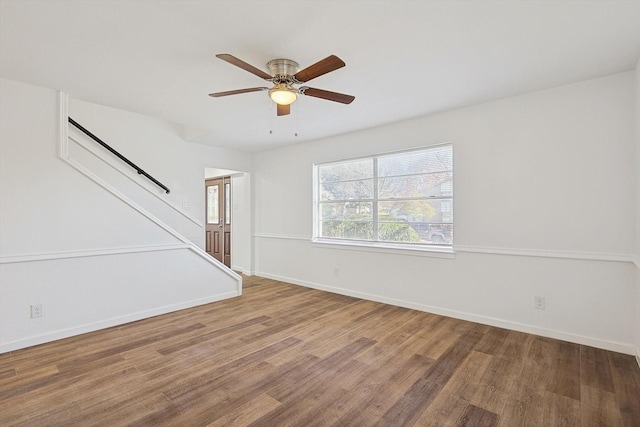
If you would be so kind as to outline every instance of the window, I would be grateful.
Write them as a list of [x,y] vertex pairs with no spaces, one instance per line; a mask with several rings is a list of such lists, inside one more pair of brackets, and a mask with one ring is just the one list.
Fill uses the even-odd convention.
[[453,151],[451,143],[434,147],[316,165],[315,170],[315,222],[314,239],[325,242],[351,242],[365,244],[451,249],[453,241]]
[[213,185],[207,186],[207,224],[219,224],[219,185]]

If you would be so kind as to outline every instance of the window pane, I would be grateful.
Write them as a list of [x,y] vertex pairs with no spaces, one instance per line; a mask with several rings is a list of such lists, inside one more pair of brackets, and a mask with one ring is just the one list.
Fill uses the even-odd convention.
[[453,214],[452,203],[452,199],[422,199],[424,200],[386,201],[382,201],[378,203],[378,219],[380,222],[391,221],[401,221],[431,223],[435,223],[452,222]]
[[415,151],[378,157],[378,176],[382,177],[413,174],[420,174],[434,172],[449,171],[453,169],[452,146],[443,146],[425,150]]
[[207,224],[219,224],[220,213],[219,210],[219,185],[212,185],[207,187]]
[[373,236],[373,222],[337,221],[323,221],[320,223],[321,229],[320,236],[330,238],[350,239],[359,240],[372,240]]
[[421,238],[419,234],[409,222],[381,222],[378,227],[379,240],[384,241],[400,243],[421,243]]
[[371,202],[341,202],[339,203],[321,203],[320,214],[320,220],[326,220],[351,221],[373,221],[373,211]]
[[373,177],[373,159],[366,159],[364,160],[360,160],[329,165],[320,166],[318,169],[320,183],[346,181],[356,179],[364,179]]
[[329,182],[321,184],[321,200],[340,200],[363,199],[371,199],[373,196],[373,179],[367,179],[365,180],[358,180],[342,182]]
[[230,225],[231,207],[231,201],[230,197],[231,197],[230,183],[225,183],[225,223],[226,225]]
[[378,195],[379,199],[418,197],[429,197],[452,196],[452,186],[453,172],[438,172],[427,174],[413,175],[394,177],[380,177],[378,180]]
[[440,207],[440,200],[428,200],[424,199],[422,200],[388,201],[381,201],[378,205],[378,220],[381,222],[390,221],[429,222],[441,222],[437,211]]
[[453,224],[446,224],[428,224],[424,227],[423,227],[419,233],[422,241],[428,244],[442,245],[446,245],[450,246],[453,241]]
[[379,240],[384,241],[400,243],[422,244],[437,245],[450,245],[453,241],[453,224],[434,224],[413,222],[384,222],[379,224]]
[[426,200],[392,201],[378,202],[379,239],[383,241],[431,244],[451,244],[453,239],[452,226],[453,215],[451,199],[424,199]]

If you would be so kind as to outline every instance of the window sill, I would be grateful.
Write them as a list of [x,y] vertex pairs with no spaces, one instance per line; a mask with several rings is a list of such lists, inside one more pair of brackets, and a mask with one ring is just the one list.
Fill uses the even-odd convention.
[[328,248],[342,250],[348,250],[369,252],[410,256],[431,257],[445,259],[455,259],[455,253],[452,248],[422,247],[412,247],[408,246],[392,245],[381,243],[366,243],[326,240],[316,239],[312,239],[311,242],[315,247]]

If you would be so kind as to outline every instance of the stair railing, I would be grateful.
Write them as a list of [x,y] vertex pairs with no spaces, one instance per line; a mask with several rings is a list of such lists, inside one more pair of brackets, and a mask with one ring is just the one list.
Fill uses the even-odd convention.
[[110,146],[70,117],[68,117],[68,122],[81,131],[110,152],[130,166],[137,171],[138,174],[142,175],[164,190],[168,194],[170,193],[170,189],[157,180],[146,172]]

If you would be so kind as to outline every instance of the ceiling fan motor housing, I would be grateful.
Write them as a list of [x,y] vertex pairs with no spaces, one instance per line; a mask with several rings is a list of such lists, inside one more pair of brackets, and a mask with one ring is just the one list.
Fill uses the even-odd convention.
[[299,65],[297,62],[287,59],[275,59],[267,62],[267,67],[269,70],[271,75],[276,79],[288,80],[290,78],[299,71]]

